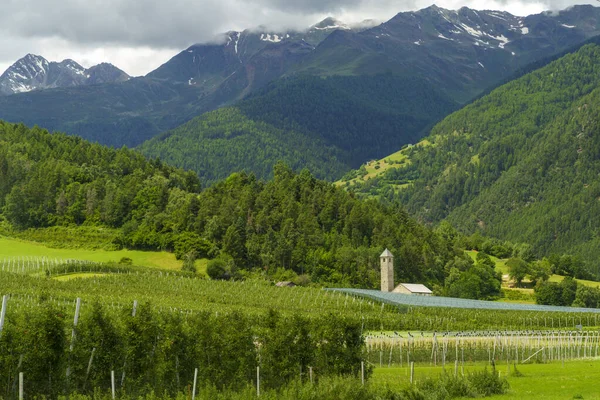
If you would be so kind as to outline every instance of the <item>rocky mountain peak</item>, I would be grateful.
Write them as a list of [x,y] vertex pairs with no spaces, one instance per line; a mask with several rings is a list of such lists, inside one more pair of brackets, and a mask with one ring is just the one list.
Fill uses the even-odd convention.
[[41,56],[29,53],[17,61],[0,76],[0,95],[9,95],[37,90],[61,87],[67,87],[109,82],[119,82],[129,79],[129,75],[110,64],[104,63],[87,69],[72,59],[66,59],[60,62],[50,62]]
[[351,29],[350,26],[337,19],[333,17],[328,17],[316,24],[310,27],[310,29],[319,30],[329,30],[342,29],[347,30]]

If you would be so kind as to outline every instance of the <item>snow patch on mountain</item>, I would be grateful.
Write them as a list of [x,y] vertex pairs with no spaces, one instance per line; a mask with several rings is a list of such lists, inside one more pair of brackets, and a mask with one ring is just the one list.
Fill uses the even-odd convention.
[[260,40],[265,41],[273,42],[276,43],[281,42],[282,38],[278,34],[274,34],[272,35],[268,33],[264,34],[264,33],[260,35]]
[[481,31],[473,28],[461,22],[460,27],[464,30],[469,34],[473,36],[480,37],[484,35],[485,34]]
[[345,25],[328,25],[330,26],[320,27],[315,27],[312,29],[321,30],[325,30],[342,29],[348,30],[351,28]]

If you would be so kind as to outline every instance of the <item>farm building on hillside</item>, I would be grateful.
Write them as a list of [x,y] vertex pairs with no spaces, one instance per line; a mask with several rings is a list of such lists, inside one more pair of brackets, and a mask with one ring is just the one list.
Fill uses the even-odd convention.
[[428,288],[421,284],[401,283],[397,286],[394,285],[394,271],[393,254],[386,248],[380,257],[381,269],[381,292],[388,292],[418,295],[430,296],[434,293]]

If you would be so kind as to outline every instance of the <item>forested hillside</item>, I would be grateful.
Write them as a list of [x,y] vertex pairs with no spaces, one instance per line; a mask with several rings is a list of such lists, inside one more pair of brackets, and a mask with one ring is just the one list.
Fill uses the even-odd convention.
[[237,173],[201,192],[196,174],[175,169],[157,161],[148,161],[136,152],[126,149],[114,150],[73,137],[49,133],[39,128],[29,129],[22,125],[0,123],[0,224],[17,229],[64,225],[82,225],[117,228],[119,234],[114,245],[147,250],[165,249],[174,251],[178,257],[215,257],[229,277],[254,270],[272,273],[278,269],[293,271],[315,281],[376,288],[379,280],[378,256],[386,246],[396,254],[398,278],[432,284],[442,283],[448,272],[443,267],[457,256],[466,257],[452,247],[450,241],[418,224],[398,205],[387,206],[375,201],[360,200],[328,183],[317,180],[306,170],[297,174],[281,163],[275,167],[273,181],[259,181],[252,175]]
[[29,126],[39,125],[52,131],[58,131],[80,136],[88,140],[116,147],[126,146],[133,147],[165,130],[178,126],[201,112],[214,108],[211,104],[211,97],[203,95],[194,87],[141,78],[134,78],[124,82],[43,90],[0,97],[0,119],[12,122],[21,122]]
[[[417,146],[404,151],[410,160],[398,168],[392,168],[376,180],[364,185],[383,197],[398,198],[423,221],[433,223],[446,219],[465,232],[475,232],[516,242],[530,242],[538,254],[571,253],[582,257],[599,270],[598,229],[600,222],[600,187],[598,183],[600,146],[600,46],[591,44],[545,67],[497,89],[488,95],[448,117],[433,129],[429,138],[432,146]],[[394,190],[394,185],[406,185],[403,190]]]
[[56,134],[52,135],[38,127],[30,129],[21,124],[15,125],[0,121],[0,205],[6,218],[17,228],[32,228],[70,224],[102,224],[108,226],[119,227],[130,218],[135,208],[141,207],[153,183],[159,183],[169,188],[194,193],[200,191],[200,183],[195,173],[182,171],[159,163],[152,163],[136,152],[125,149],[113,150],[101,145],[91,144],[80,138]]
[[389,150],[418,140],[426,129],[455,108],[456,104],[423,80],[399,78],[390,74],[372,76],[319,78],[315,77],[303,77],[278,81],[256,95],[232,107],[220,109],[196,118],[180,127],[143,144],[139,149],[144,153],[175,165],[197,171],[207,185],[236,171],[244,170],[255,173],[260,179],[272,177],[272,166],[279,160],[283,160],[295,170],[307,168],[319,178],[336,179],[349,169],[358,167],[362,162],[387,154]]

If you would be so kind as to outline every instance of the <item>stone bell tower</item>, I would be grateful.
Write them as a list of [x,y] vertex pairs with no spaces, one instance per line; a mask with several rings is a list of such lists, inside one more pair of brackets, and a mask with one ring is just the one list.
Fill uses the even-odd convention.
[[381,292],[392,292],[394,289],[394,265],[393,260],[394,258],[391,252],[386,248],[384,252],[380,255],[381,273]]

